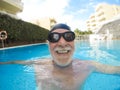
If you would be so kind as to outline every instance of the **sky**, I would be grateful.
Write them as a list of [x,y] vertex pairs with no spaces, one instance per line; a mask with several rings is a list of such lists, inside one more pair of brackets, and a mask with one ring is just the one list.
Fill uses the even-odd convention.
[[85,31],[86,29],[86,22],[91,14],[94,13],[95,13],[95,9],[98,4],[103,3],[118,5],[120,5],[120,0],[22,0],[23,4],[23,10],[22,12],[18,14],[18,18],[19,17],[23,20],[28,22],[32,20],[41,18],[48,17],[54,18],[57,22],[58,23],[64,23],[68,24],[71,28],[73,30],[77,29],[78,28],[80,30]]

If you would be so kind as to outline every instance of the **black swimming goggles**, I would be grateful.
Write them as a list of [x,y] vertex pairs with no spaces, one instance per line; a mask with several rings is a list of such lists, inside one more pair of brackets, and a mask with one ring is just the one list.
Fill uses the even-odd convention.
[[61,37],[62,36],[65,40],[69,42],[74,40],[75,39],[75,35],[74,32],[70,31],[68,32],[61,33],[53,32],[49,33],[48,36],[48,41],[54,43],[59,41]]

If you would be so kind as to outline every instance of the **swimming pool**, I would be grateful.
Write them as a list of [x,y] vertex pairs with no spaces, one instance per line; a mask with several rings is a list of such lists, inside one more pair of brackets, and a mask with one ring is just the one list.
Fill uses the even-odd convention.
[[[115,40],[113,41],[96,41],[92,42],[88,41],[76,41],[75,46],[76,44],[76,50],[74,54],[74,58],[76,58],[84,60],[96,60],[102,63],[116,65],[120,65],[120,45],[120,41],[119,40]],[[34,72],[33,66],[23,65],[13,65],[10,64],[6,65],[0,65],[0,90],[37,90],[36,86],[36,82]],[[49,58],[51,57],[48,49],[48,45],[46,44],[37,44],[35,45],[25,46],[23,47],[9,48],[2,50],[0,50],[0,61],[2,61],[6,62],[12,60],[32,60],[42,58]],[[116,75],[111,75],[96,73],[92,73],[86,81],[83,87],[83,90],[120,90],[120,76]]]

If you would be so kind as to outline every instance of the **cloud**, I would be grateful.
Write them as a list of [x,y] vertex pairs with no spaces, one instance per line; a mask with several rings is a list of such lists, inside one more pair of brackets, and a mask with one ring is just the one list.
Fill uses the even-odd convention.
[[50,17],[57,17],[63,15],[65,9],[64,9],[68,4],[69,0],[59,0],[61,1],[57,0],[29,0],[29,2],[28,2],[25,0],[21,1],[24,3],[24,7],[23,12],[18,14],[18,16],[19,16],[25,20],[28,20],[36,18],[45,17],[49,16]]
[[69,24],[72,28],[73,29],[78,28],[76,27],[80,24],[79,20],[75,20],[74,17],[74,15],[70,14],[65,14],[65,8],[68,6],[69,0],[29,0],[29,4],[26,0],[23,0],[24,5],[24,9],[23,12],[18,15],[20,17],[24,20],[27,21],[31,21],[31,20],[43,17],[54,17],[57,21],[59,23],[65,23]]
[[[66,7],[69,7],[69,4],[70,0],[29,0],[29,2],[26,0],[22,0],[23,4],[24,2],[24,7],[23,12],[18,14],[18,16],[22,18],[22,19],[26,21],[30,21],[36,19],[38,19],[42,17],[52,17],[56,19],[58,23],[66,23],[71,26],[72,30],[73,30],[77,28],[84,30],[85,30],[86,26],[86,21],[84,20],[85,12],[89,11],[87,10],[91,11],[88,8],[88,4],[90,3],[86,4],[84,5],[86,5],[85,8],[82,8],[75,11],[77,12],[71,12],[71,15],[69,10],[68,12],[67,10],[68,14],[67,12],[66,14]],[[81,15],[83,16],[80,16]]]
[[86,12],[87,10],[85,7],[84,9],[80,9],[76,12],[82,14]]
[[86,30],[86,21],[81,19],[74,19],[76,18],[72,15],[67,15],[67,14],[59,18],[57,18],[58,23],[65,23],[69,25],[73,31],[77,28],[81,30]]

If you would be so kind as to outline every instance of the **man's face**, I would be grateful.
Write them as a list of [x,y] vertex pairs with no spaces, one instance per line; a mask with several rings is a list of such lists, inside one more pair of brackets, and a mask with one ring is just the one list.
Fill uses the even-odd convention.
[[[61,37],[59,41],[54,43],[50,42],[49,41],[49,46],[51,54],[56,65],[57,64],[59,66],[63,67],[69,65],[72,61],[72,57],[74,50],[74,40],[69,42],[67,41],[62,37]],[[57,29],[52,32],[62,33],[67,32],[69,31],[65,29],[64,29]]]

